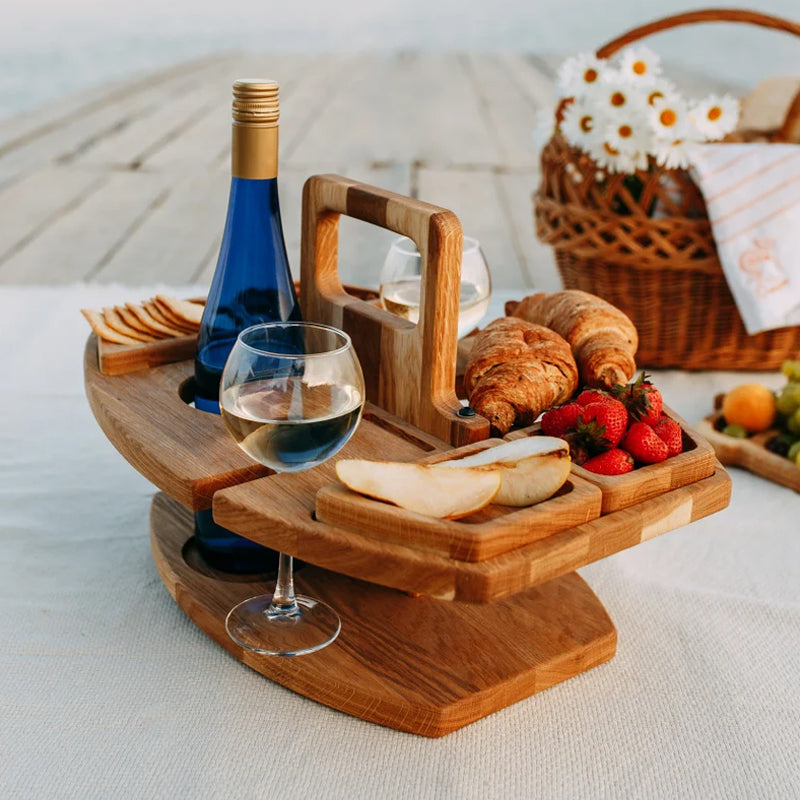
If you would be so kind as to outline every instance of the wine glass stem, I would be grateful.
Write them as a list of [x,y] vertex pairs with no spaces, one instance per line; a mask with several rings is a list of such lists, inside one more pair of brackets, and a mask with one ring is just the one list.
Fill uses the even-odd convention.
[[290,617],[298,616],[301,612],[296,600],[293,578],[293,557],[283,553],[279,553],[278,573],[273,597],[267,613],[271,616]]

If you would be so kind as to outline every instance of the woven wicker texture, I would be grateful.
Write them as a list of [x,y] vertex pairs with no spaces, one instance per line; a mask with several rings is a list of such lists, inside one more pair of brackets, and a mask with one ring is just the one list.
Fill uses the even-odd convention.
[[[638,329],[640,342],[637,361],[641,366],[692,369],[774,370],[786,358],[795,357],[800,349],[800,327],[791,327],[748,336],[722,271],[702,195],[686,171],[662,169],[652,162],[649,169],[631,175],[598,173],[595,163],[556,133],[541,153],[541,183],[534,197],[534,216],[537,236],[555,249],[556,261],[565,288],[577,288],[601,296],[628,314]],[[753,12],[713,9],[668,17],[624,34],[598,51],[599,56],[608,57],[626,45],[650,33],[685,24],[712,21],[744,22],[800,35],[800,25]],[[800,103],[795,102],[788,115],[800,114]],[[785,123],[781,130],[789,130],[793,125]]]

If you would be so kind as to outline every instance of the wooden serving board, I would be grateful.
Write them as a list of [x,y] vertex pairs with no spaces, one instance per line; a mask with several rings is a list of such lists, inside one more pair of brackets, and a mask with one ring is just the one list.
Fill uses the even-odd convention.
[[769,480],[800,492],[800,468],[788,459],[766,449],[765,443],[779,432],[770,430],[742,439],[726,435],[715,428],[716,422],[721,416],[720,411],[706,417],[698,423],[697,428],[701,435],[706,438],[715,451],[717,457],[723,464],[740,467]]
[[98,337],[98,364],[100,372],[109,377],[194,358],[196,348],[197,334],[167,338],[135,345],[123,345],[109,342]]
[[[648,500],[670,491],[710,476],[714,473],[716,461],[714,450],[687,422],[666,406],[663,411],[680,425],[683,433],[683,452],[660,463],[642,466],[626,474],[617,476],[606,476],[593,473],[576,464],[572,468],[573,474],[595,485],[602,490],[602,514],[608,514]],[[511,432],[504,438],[511,439],[541,434],[541,427],[538,423],[532,426]]]
[[[454,520],[436,519],[358,494],[339,484],[324,487],[317,492],[315,510],[317,519],[338,527],[367,532],[369,536],[427,551],[462,561],[483,561],[596,518],[600,516],[602,500],[600,489],[578,477],[572,476],[552,498],[530,507],[518,508],[493,504],[465,518]],[[479,450],[501,444],[503,440],[491,439],[420,459],[421,463],[435,463],[469,455]]]
[[453,603],[413,596],[309,566],[296,571],[296,589],[329,603],[342,617],[342,632],[335,642],[317,653],[289,659],[260,655],[241,648],[229,638],[223,625],[228,611],[240,601],[267,588],[262,582],[244,582],[197,565],[197,555],[193,551],[191,514],[168,497],[156,494],[151,513],[151,540],[155,564],[172,597],[200,629],[244,664],[290,689],[335,709],[382,725],[430,737],[439,737],[611,659],[616,649],[616,630],[600,602],[583,580],[574,572],[492,604]]

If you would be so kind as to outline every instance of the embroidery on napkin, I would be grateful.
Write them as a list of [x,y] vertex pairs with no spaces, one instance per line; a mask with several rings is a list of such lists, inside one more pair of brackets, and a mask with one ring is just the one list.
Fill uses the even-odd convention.
[[743,144],[699,144],[691,149],[691,174],[704,196],[722,268],[746,329],[750,334],[800,323],[800,185],[800,145],[747,143]]

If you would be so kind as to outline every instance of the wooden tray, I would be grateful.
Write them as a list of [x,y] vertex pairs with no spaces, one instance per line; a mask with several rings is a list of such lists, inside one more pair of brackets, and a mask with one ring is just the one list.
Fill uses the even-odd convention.
[[[316,519],[338,527],[366,532],[369,536],[424,550],[461,561],[483,561],[599,517],[601,512],[602,494],[600,489],[578,477],[572,475],[558,493],[546,501],[527,508],[516,508],[493,504],[474,514],[460,520],[445,520],[435,519],[357,494],[338,484],[323,487],[316,493]],[[421,463],[435,463],[465,456],[482,449],[503,443],[498,439],[491,439],[420,459]]]
[[744,439],[735,438],[722,433],[715,428],[716,422],[721,416],[721,412],[716,412],[699,421],[697,428],[701,435],[705,437],[713,448],[719,461],[726,465],[737,466],[794,490],[800,493],[800,469],[788,459],[765,449],[765,443],[776,434],[778,430],[769,430]]
[[[683,452],[660,463],[639,467],[631,472],[618,476],[604,476],[593,473],[576,464],[571,467],[574,475],[595,485],[602,491],[602,514],[608,514],[657,497],[662,494],[703,479],[713,474],[717,463],[713,447],[683,419],[668,407],[664,412],[680,425],[683,433]],[[504,438],[511,439],[540,434],[542,427],[538,424],[512,432]]]
[[200,566],[193,548],[191,515],[163,493],[154,498],[151,516],[151,539],[155,563],[171,595],[197,626],[244,664],[298,693],[352,715],[393,728],[432,737],[439,737],[610,659],[616,648],[616,630],[597,597],[575,572],[497,603],[476,605],[416,597],[309,566],[296,571],[297,590],[308,593],[336,607],[342,619],[342,632],[333,644],[314,654],[288,659],[259,655],[241,648],[229,638],[224,628],[225,615],[237,603],[265,589],[260,582],[242,582]]
[[[461,542],[453,555],[429,531],[405,541],[388,541],[378,529],[350,530],[316,518],[317,493],[335,486],[334,465],[330,461],[304,473],[277,476],[250,461],[227,434],[220,418],[190,408],[192,362],[176,362],[112,378],[99,372],[96,336],[87,341],[84,365],[87,397],[104,432],[131,464],[167,494],[154,500],[151,529],[154,557],[165,582],[178,603],[199,626],[244,663],[303,694],[360,717],[426,735],[440,735],[612,657],[616,635],[602,606],[573,570],[727,506],[731,479],[718,463],[711,475],[594,519],[598,491],[574,475],[564,496],[547,501],[552,509],[575,503],[570,512],[583,514],[571,524],[565,511],[559,530],[543,537],[522,528],[536,525],[536,511],[491,512],[478,538],[491,544]],[[368,399],[362,423],[339,457],[386,458],[403,461],[446,456],[455,448],[487,439],[488,420],[462,417],[455,389],[457,291],[461,234],[459,221],[446,210],[334,176],[314,176],[304,189],[301,300],[304,317],[340,326],[351,334],[367,379]],[[319,653],[287,661],[240,651],[223,633],[223,617],[233,603],[264,588],[213,574],[192,555],[190,511],[210,506],[218,523],[315,566],[297,576],[299,582],[343,612],[345,630],[338,641]],[[337,218],[342,212],[414,238],[423,256],[423,291],[419,326],[414,326],[348,293],[337,278]],[[527,525],[514,527],[506,519],[528,513]]]

